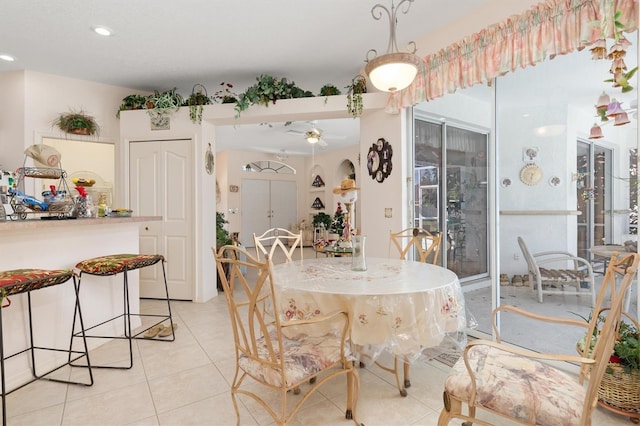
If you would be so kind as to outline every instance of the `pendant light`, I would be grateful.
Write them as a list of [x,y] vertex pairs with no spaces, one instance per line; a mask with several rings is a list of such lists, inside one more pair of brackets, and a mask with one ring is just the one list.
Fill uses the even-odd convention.
[[[371,10],[371,13],[374,19],[380,20],[382,16],[382,11],[386,12],[389,19],[389,25],[390,35],[386,54],[374,57],[366,60],[365,72],[373,85],[380,90],[388,92],[394,92],[408,87],[413,81],[417,73],[421,60],[415,53],[415,42],[410,43],[413,47],[413,53],[403,53],[398,51],[396,39],[397,11],[404,3],[408,3],[406,7],[403,11],[404,14],[408,13],[411,3],[415,0],[401,0],[396,7],[393,0],[391,6],[391,10],[381,4],[375,4]],[[375,50],[371,49],[368,53],[378,54]]]

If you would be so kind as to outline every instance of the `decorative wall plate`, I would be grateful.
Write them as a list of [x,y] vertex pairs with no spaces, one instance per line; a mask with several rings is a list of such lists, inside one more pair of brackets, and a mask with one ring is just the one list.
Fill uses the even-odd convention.
[[380,183],[391,174],[392,166],[392,158],[393,150],[390,144],[383,138],[379,138],[370,148],[367,157],[367,166],[370,177]]
[[211,148],[211,144],[209,142],[207,150],[205,153],[205,168],[206,172],[210,175],[213,173],[214,165],[214,155],[212,152]]
[[535,164],[532,163],[524,165],[520,171],[520,180],[525,184],[531,186],[537,185],[543,177],[543,172],[541,168]]

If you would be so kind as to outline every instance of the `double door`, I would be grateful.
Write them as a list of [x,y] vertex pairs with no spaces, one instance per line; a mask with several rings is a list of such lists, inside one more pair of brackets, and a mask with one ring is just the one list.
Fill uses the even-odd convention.
[[252,179],[243,179],[241,192],[242,196],[242,222],[240,238],[241,244],[246,247],[254,247],[253,233],[259,235],[271,228],[277,227],[292,230],[292,226],[297,222],[297,185],[295,181]]

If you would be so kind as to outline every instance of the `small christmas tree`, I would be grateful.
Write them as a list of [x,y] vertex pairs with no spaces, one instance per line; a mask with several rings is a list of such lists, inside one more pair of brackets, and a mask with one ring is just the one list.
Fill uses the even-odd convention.
[[342,236],[344,231],[345,225],[344,221],[345,217],[345,213],[342,211],[342,207],[340,202],[338,202],[336,211],[333,217],[330,231],[339,235]]

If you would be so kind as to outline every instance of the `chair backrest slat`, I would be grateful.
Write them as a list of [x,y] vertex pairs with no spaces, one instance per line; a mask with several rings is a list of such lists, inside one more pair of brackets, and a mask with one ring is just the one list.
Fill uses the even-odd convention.
[[273,314],[276,303],[271,270],[271,263],[268,253],[266,258],[263,262],[255,258],[238,246],[224,246],[214,253],[217,266],[232,322],[236,351],[248,357],[271,365],[284,374],[283,360],[276,356],[282,352],[283,346],[281,333],[273,331],[280,330],[280,324],[278,316]]
[[440,235],[435,235],[424,229],[415,227],[405,229],[396,233],[390,232],[389,249],[389,256],[391,256],[392,247],[395,247],[401,259],[405,260],[413,248],[418,257],[416,260],[425,263],[430,259],[433,264],[437,264],[440,247],[440,243],[441,239]]
[[285,255],[285,262],[292,262],[296,248],[300,247],[300,260],[303,256],[302,245],[302,232],[295,233],[283,228],[271,228],[259,236],[253,234],[256,251],[256,255],[258,260],[267,256],[273,261],[275,253],[278,249]]

